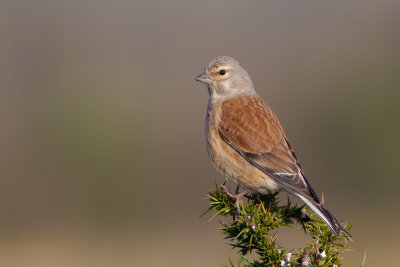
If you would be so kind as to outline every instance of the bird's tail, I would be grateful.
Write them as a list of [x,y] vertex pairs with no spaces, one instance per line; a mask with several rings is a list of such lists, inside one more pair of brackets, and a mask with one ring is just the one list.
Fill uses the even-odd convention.
[[326,207],[322,203],[318,203],[303,196],[299,194],[296,195],[303,200],[309,207],[320,216],[330,228],[335,235],[340,236],[340,232],[342,231],[346,233],[349,237],[353,237],[352,236],[340,223]]

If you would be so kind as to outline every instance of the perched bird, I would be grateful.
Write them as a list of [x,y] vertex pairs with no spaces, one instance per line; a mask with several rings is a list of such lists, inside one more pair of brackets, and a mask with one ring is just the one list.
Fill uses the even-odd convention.
[[206,116],[206,141],[208,153],[215,167],[226,177],[237,183],[246,190],[236,196],[240,197],[252,190],[262,194],[266,194],[283,189],[301,199],[326,222],[335,235],[340,235],[341,230],[351,236],[347,231],[320,200],[303,173],[301,166],[291,146],[277,117],[255,91],[251,78],[246,71],[234,58],[226,56],[214,58],[201,74],[196,77],[197,81],[207,84],[209,98]]

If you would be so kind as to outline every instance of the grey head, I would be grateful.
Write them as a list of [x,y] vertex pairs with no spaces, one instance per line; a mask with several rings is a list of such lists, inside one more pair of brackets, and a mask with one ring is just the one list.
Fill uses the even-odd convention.
[[255,94],[254,86],[250,77],[247,72],[239,63],[236,59],[228,56],[221,56],[213,59],[205,69],[204,72],[197,76],[195,80],[207,84],[210,96],[211,97],[225,98],[230,98],[238,96]]

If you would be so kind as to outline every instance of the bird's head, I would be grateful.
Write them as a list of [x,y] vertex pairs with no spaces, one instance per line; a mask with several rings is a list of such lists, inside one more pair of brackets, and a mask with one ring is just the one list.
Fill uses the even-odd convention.
[[221,57],[214,58],[205,69],[204,72],[197,76],[195,80],[204,83],[208,85],[209,92],[211,97],[216,97],[229,98],[237,96],[254,94],[255,93],[252,81],[246,70],[241,66],[237,60],[231,57],[227,56],[219,56]]

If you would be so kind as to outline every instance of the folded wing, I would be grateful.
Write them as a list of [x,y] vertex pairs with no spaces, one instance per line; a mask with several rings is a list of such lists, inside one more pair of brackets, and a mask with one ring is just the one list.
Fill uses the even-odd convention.
[[223,103],[221,117],[218,130],[221,138],[253,165],[268,175],[289,188],[317,202],[320,202],[317,196],[304,176],[302,172],[301,167],[294,153],[276,116],[260,97],[254,95],[227,100]]
[[338,221],[321,202],[302,171],[300,164],[295,154],[288,141],[280,123],[275,115],[260,97],[256,95],[244,96],[225,101],[222,105],[221,119],[218,128],[219,135],[222,139],[251,164],[269,176],[277,181],[288,191],[299,197],[317,213],[328,224],[335,234],[339,235],[341,230],[350,235]]

